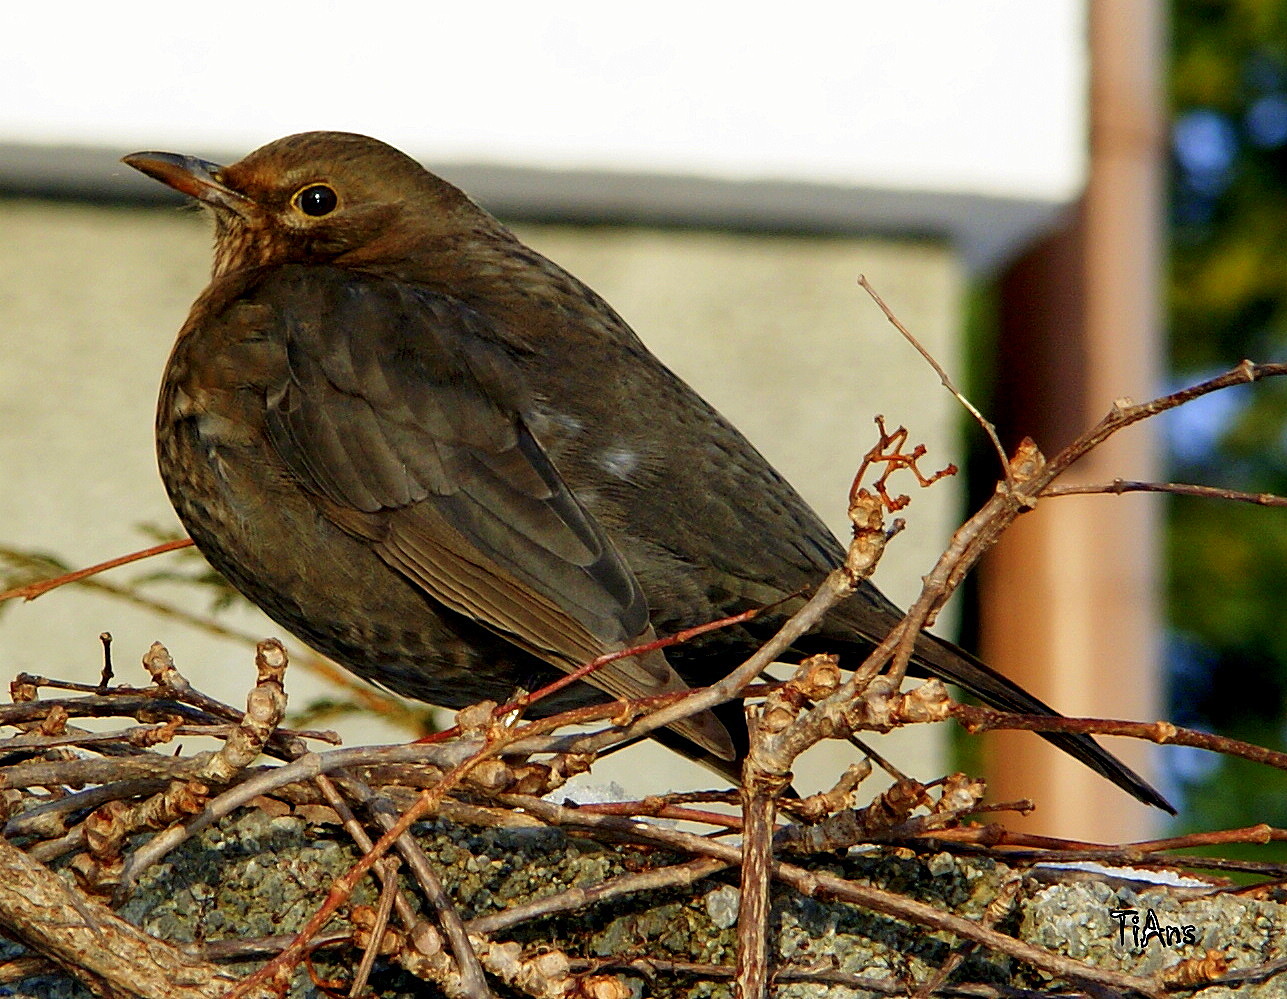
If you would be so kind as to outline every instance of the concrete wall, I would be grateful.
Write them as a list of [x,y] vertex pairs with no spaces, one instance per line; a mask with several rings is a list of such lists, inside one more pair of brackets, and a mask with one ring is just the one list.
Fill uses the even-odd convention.
[[[957,410],[929,370],[854,283],[863,272],[948,370],[960,370],[956,355],[962,296],[962,273],[953,251],[935,242],[744,235],[645,229],[522,226],[523,238],[589,282],[619,309],[654,351],[739,425],[844,538],[846,492],[860,455],[876,440],[871,418],[879,412],[928,445],[933,467],[961,458],[956,442]],[[178,529],[154,468],[151,421],[156,387],[172,338],[207,277],[209,240],[204,218],[192,211],[100,207],[66,202],[0,201],[0,527],[0,546],[54,552],[74,566],[88,565],[150,544],[138,525]],[[68,587],[29,604],[0,607],[0,680],[23,669],[80,681],[96,678],[101,660],[99,632],[113,632],[118,676],[127,683],[145,682],[136,662],[154,639],[166,643],[189,678],[213,695],[241,704],[253,673],[251,649],[117,599]],[[959,491],[952,481],[915,496],[907,530],[892,546],[877,582],[901,604],[911,599],[958,516]],[[221,614],[219,621],[255,637],[278,634],[279,628],[245,608]],[[914,776],[936,776],[939,764],[885,743],[881,746]],[[300,706],[327,688],[297,669],[288,680],[293,705]],[[152,587],[148,591],[197,613],[205,610],[201,596],[183,588]],[[181,564],[177,554],[101,577],[114,583]],[[370,723],[340,724],[348,740],[387,741],[399,736]],[[704,787],[710,779],[693,767],[685,779],[658,774],[649,791],[681,780]],[[656,766],[631,758],[630,775]]]

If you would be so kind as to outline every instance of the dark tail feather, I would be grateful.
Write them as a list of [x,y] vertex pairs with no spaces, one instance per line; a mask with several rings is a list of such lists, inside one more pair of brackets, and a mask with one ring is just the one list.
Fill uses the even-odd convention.
[[673,751],[707,768],[735,785],[740,785],[742,778],[742,764],[750,747],[743,702],[738,700],[715,706],[711,712],[723,725],[731,737],[735,753],[735,759],[731,761],[722,759],[690,741],[669,728],[658,729],[651,733],[652,737]]
[[[731,736],[737,757],[732,762],[722,759],[667,728],[654,731],[652,736],[668,748],[714,772],[736,786],[742,784],[742,765],[749,750],[749,739],[743,702],[738,700],[715,706],[711,711],[722,724]],[[788,798],[798,798],[799,794],[794,787],[787,787],[782,796]]]
[[[1009,679],[989,668],[976,658],[948,641],[925,633],[917,645],[916,664],[926,672],[960,687],[994,708],[1019,713],[1060,717],[1058,713]],[[1141,802],[1158,807],[1173,815],[1177,811],[1162,795],[1141,777],[1087,735],[1067,733],[1037,733],[1049,742],[1083,763]]]
[[[1017,713],[1060,717],[1058,713],[1011,681],[950,642],[926,634],[918,645],[917,660],[920,669],[961,688],[993,707]],[[1054,745],[1086,765],[1144,804],[1154,806],[1174,815],[1176,809],[1150,784],[1087,735],[1066,733],[1037,733]],[[673,750],[701,764],[737,785],[741,783],[741,763],[747,751],[747,734],[741,700],[715,707],[713,711],[732,736],[738,758],[732,762],[720,759],[668,729],[657,730],[653,736]]]

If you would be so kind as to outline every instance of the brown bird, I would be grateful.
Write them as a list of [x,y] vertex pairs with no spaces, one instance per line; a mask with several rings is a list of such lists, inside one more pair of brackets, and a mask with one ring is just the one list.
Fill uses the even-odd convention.
[[[180,332],[163,379],[157,415],[158,460],[179,518],[210,563],[281,625],[355,673],[409,697],[453,708],[535,687],[604,653],[789,596],[816,584],[843,559],[843,549],[805,502],[734,427],[654,357],[612,308],[584,284],[528,247],[457,189],[387,144],[353,133],[313,132],[278,139],[228,167],[171,153],[142,152],[124,162],[210,207],[216,226],[213,278]],[[715,681],[734,666],[793,609],[790,601],[777,612],[687,645],[616,662],[533,709],[542,715],[611,697],[639,697]],[[915,665],[1002,709],[1053,715],[1053,710],[958,648],[927,633],[918,640]],[[902,616],[874,586],[866,584],[797,650],[831,649],[859,657]],[[746,738],[738,710],[700,715],[673,726],[690,753],[728,774]],[[1157,791],[1086,736],[1050,735],[1048,739],[1144,802],[1171,810]]]

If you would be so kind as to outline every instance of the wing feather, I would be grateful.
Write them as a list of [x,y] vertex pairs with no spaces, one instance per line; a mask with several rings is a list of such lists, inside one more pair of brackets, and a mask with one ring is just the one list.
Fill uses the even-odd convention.
[[[328,518],[368,542],[388,564],[441,603],[480,622],[564,670],[652,636],[648,606],[637,579],[601,526],[576,498],[527,425],[531,405],[515,366],[487,329],[487,320],[463,303],[396,282],[331,268],[297,266],[280,268],[255,291],[282,327],[287,361],[285,379],[267,395],[266,431],[275,450]],[[610,663],[590,679],[616,697],[640,697],[685,688],[661,652]],[[718,756],[732,759],[732,741],[712,715],[677,723],[676,730]]]

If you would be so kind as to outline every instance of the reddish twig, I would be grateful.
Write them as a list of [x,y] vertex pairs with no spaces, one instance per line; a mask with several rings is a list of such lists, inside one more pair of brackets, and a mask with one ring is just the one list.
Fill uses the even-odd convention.
[[[225,995],[222,999],[241,999],[277,980],[286,970],[295,966],[307,953],[312,939],[351,895],[358,884],[404,832],[430,810],[440,795],[433,790],[425,790],[419,797],[415,805],[408,809],[350,869],[333,883],[323,903],[286,948],[252,974],[243,979]],[[475,762],[472,758],[459,766],[447,776],[460,777]]]
[[763,613],[803,594],[794,593],[775,602],[679,631],[673,635],[600,656],[565,676],[536,691],[498,707],[495,713],[498,718],[511,712],[524,710],[532,704],[559,691],[614,661],[686,643],[705,634],[751,620]]
[[106,561],[89,567],[48,579],[32,582],[0,593],[0,601],[20,597],[28,601],[33,600],[47,592],[67,584],[76,582],[117,567],[171,551],[191,546],[193,542],[189,537],[170,541]]
[[869,495],[863,481],[873,465],[884,465],[883,471],[872,484],[887,511],[896,512],[906,507],[911,501],[908,495],[890,496],[887,487],[889,478],[898,470],[909,470],[923,489],[945,477],[957,475],[958,469],[953,463],[926,476],[919,468],[919,461],[928,453],[924,444],[917,444],[909,453],[903,450],[908,441],[909,431],[901,425],[892,432],[888,430],[883,415],[877,415],[874,419],[879,431],[879,440],[863,457],[850,488],[849,503],[851,510],[863,495]]
[[[493,717],[502,718],[514,712],[522,712],[535,703],[586,677],[612,662],[685,643],[713,631],[748,621],[766,611],[800,595],[792,594],[779,601],[686,629],[669,636],[600,656],[562,677],[533,692],[514,699],[493,709]],[[458,725],[422,738],[419,742],[429,744],[441,742],[462,734]]]

